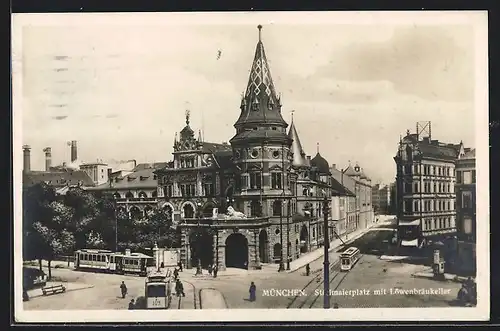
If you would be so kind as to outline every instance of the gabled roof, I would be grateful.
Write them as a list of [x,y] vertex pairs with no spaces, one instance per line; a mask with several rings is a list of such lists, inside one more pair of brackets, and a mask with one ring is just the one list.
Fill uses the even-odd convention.
[[157,169],[151,168],[147,168],[149,169],[138,170],[124,176],[113,179],[111,183],[109,182],[100,185],[96,187],[90,190],[110,190],[117,189],[115,190],[134,189],[153,189],[157,187],[157,180],[154,171]]
[[214,153],[220,151],[232,151],[232,149],[231,145],[224,143],[221,144],[219,143],[203,142],[201,148],[203,152],[208,153]]
[[95,186],[93,182],[86,172],[78,170],[73,171],[68,169],[64,171],[33,172],[23,173],[23,184],[29,186],[44,182],[49,185],[55,187],[74,186],[81,185],[86,187],[90,187]]
[[141,163],[136,166],[132,171],[134,172],[149,169],[161,169],[169,166],[171,162],[156,162],[154,163]]
[[419,142],[418,149],[421,153],[422,157],[444,158],[445,159],[453,159],[457,158],[458,154],[457,150],[454,146],[448,145],[437,145]]
[[338,195],[345,196],[355,196],[355,194],[356,193],[352,192],[340,183],[337,179],[333,178],[332,179],[332,187],[336,192]]
[[331,168],[333,169],[330,170],[333,178],[334,179],[339,183],[347,190],[353,194],[355,194],[355,191],[356,181],[351,177],[345,173],[343,175],[341,170]]

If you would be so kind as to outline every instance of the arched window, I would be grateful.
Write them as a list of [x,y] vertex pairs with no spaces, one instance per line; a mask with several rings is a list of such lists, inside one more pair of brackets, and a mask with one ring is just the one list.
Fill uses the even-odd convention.
[[127,192],[125,196],[127,199],[131,199],[135,197],[134,196],[133,193],[129,191],[130,192]]
[[280,200],[275,200],[272,207],[273,209],[273,216],[278,216],[282,215],[282,201]]
[[113,197],[116,199],[120,199],[121,197],[120,193],[117,192],[113,194]]
[[158,197],[157,196],[157,191],[156,190],[152,192],[151,196],[154,198]]
[[141,191],[138,196],[140,198],[147,198],[147,194],[143,191]]

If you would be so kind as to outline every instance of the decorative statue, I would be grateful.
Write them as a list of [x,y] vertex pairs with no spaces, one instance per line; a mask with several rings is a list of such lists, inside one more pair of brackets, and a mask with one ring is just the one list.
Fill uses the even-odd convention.
[[236,211],[235,210],[232,206],[228,206],[226,215],[228,218],[246,218],[246,215],[244,213]]

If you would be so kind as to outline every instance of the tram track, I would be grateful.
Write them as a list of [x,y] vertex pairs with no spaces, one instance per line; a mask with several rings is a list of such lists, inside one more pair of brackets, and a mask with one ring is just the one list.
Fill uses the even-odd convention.
[[[304,308],[308,302],[310,302],[307,308],[313,308],[315,304],[319,298],[324,296],[324,294],[315,294],[316,290],[318,290],[323,284],[324,286],[324,279],[311,290],[310,289],[305,297],[300,295],[296,296],[292,301],[287,307],[287,309],[299,309]],[[337,262],[334,266],[330,268],[330,272],[335,272],[332,277],[328,280],[330,285],[329,288],[331,292],[336,291],[351,271],[347,272],[340,272],[340,264]],[[315,277],[303,287],[302,291],[306,291],[306,290],[313,281],[318,279],[322,275],[320,274]],[[361,254],[356,264],[360,262],[363,257]],[[293,304],[299,302],[297,301],[301,301],[296,306]],[[300,298],[304,298],[304,300],[297,300]],[[333,283],[336,286],[332,286]],[[339,275],[344,274],[341,276]]]

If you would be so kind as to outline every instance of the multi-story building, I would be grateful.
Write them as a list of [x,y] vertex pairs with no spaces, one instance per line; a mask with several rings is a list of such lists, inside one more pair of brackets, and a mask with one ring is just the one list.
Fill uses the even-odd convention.
[[374,220],[374,211],[372,201],[372,190],[371,179],[365,174],[357,162],[354,167],[350,164],[344,170],[338,170],[334,164],[331,168],[332,177],[344,187],[349,193],[339,199],[340,209],[340,219],[337,227],[339,234],[343,234],[347,235],[352,232],[359,229],[363,229],[369,226]]
[[[150,163],[138,164],[132,171],[123,173],[121,171],[113,172],[109,165],[98,163],[89,165],[88,169],[94,169],[99,166],[106,170],[106,174],[107,182],[94,187],[87,188],[88,191],[99,192],[110,195],[115,199],[117,206],[117,211],[119,214],[124,213],[134,219],[140,219],[145,217],[151,211],[156,209],[158,201],[158,188],[157,177],[154,171],[167,166],[167,162]],[[96,173],[101,176],[101,170]]]
[[378,192],[379,202],[379,212],[380,214],[389,215],[390,213],[390,209],[391,187],[388,185],[383,185],[383,186],[379,188]]
[[464,150],[462,142],[458,145],[441,143],[437,140],[432,140],[428,137],[421,137],[417,134],[412,134],[408,131],[406,136],[400,140],[399,149],[394,159],[397,166],[398,222],[398,236],[401,246],[414,246],[421,247],[425,242],[429,243],[455,233],[456,229],[455,162],[459,153]]
[[456,165],[456,190],[457,212],[456,222],[458,239],[457,266],[461,272],[465,272],[471,274],[475,274],[476,270],[476,181],[475,158],[475,149],[465,149],[459,156]]
[[[197,265],[217,264],[220,270],[228,267],[259,268],[262,263],[286,263],[323,244],[324,234],[322,223],[324,217],[323,202],[334,196],[343,195],[348,193],[331,173],[328,162],[318,152],[314,158],[307,156],[303,149],[293,119],[289,129],[282,115],[281,100],[274,87],[260,34],[259,25],[259,36],[248,83],[240,104],[240,113],[234,125],[236,132],[230,143],[210,143],[203,140],[201,133],[195,138],[195,131],[190,127],[189,112],[186,116],[186,126],[174,138],[173,165],[154,171],[158,178],[158,206],[172,213],[181,231],[181,258],[188,268]],[[367,225],[371,196],[369,181],[359,169],[353,175],[353,195],[358,194],[353,200],[352,228]],[[229,217],[219,214],[231,211],[230,207],[239,212]],[[332,239],[334,228],[333,220],[329,231]],[[327,217],[331,220],[330,209]]]

